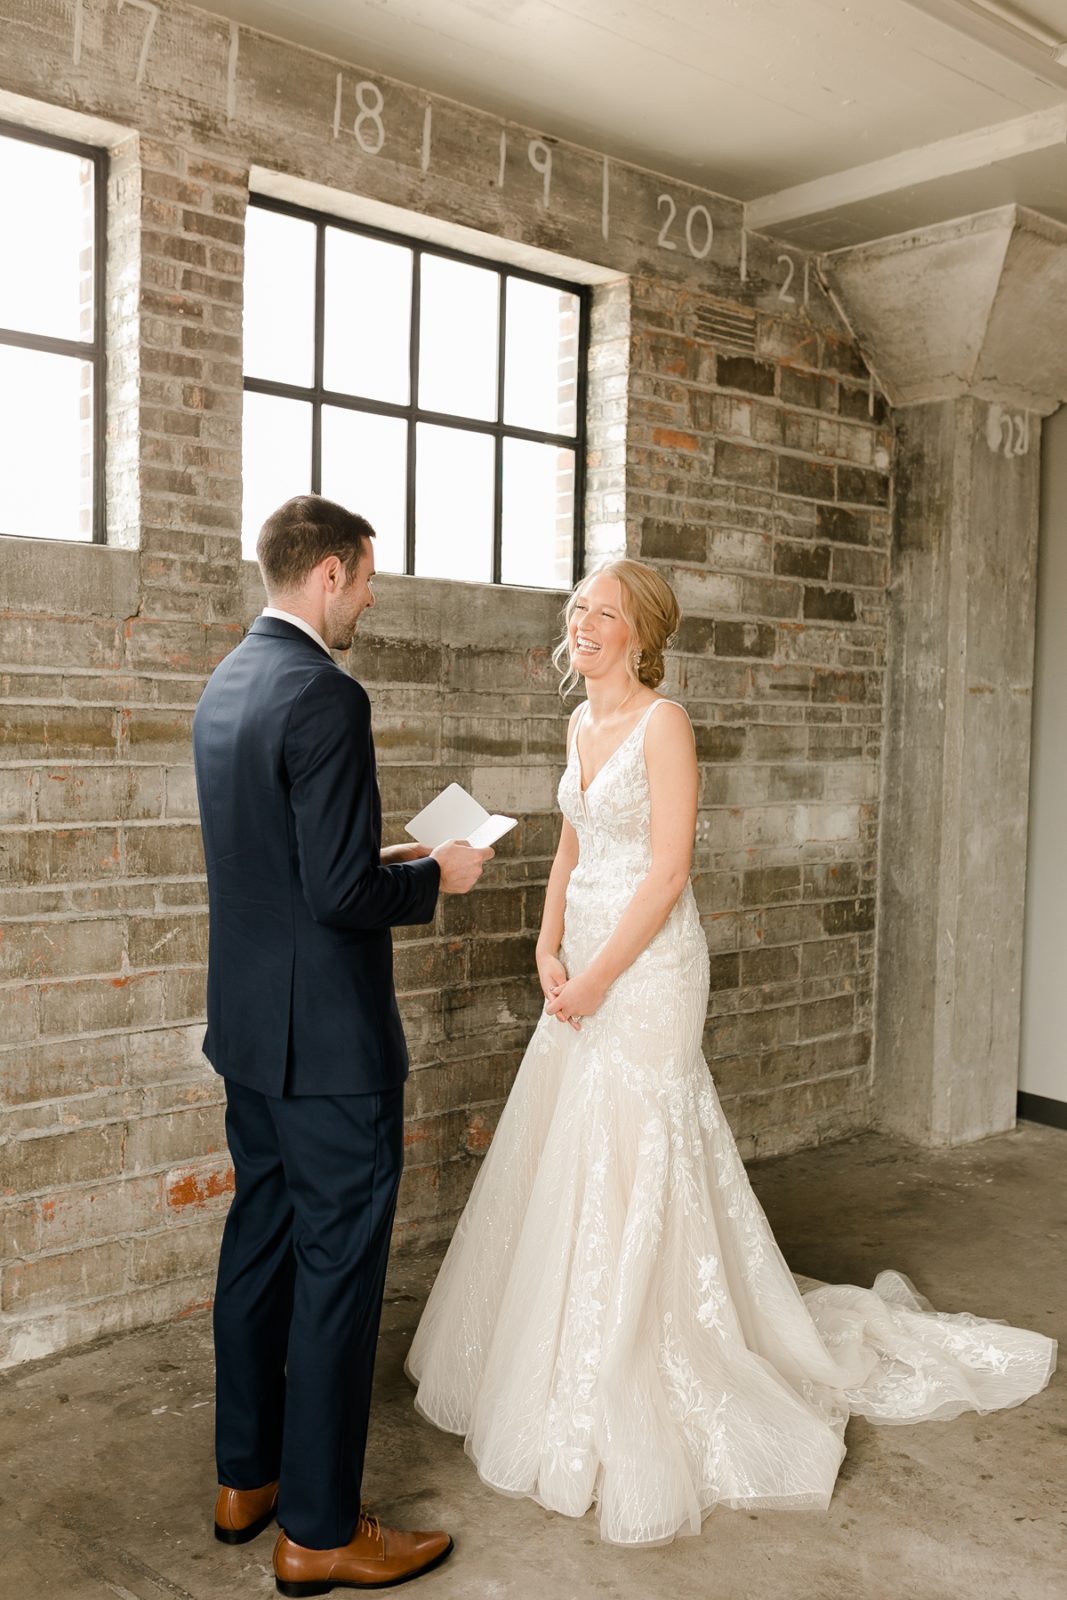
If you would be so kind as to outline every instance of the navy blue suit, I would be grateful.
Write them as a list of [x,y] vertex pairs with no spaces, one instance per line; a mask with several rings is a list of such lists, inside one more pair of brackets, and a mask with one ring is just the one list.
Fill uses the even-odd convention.
[[214,1317],[217,1379],[216,1442],[220,1483],[250,1489],[280,1477],[279,1521],[296,1543],[324,1549],[348,1542],[358,1516],[374,1356],[392,1220],[402,1166],[403,1087],[408,1061],[392,980],[391,926],[432,920],[440,873],[432,858],[384,867],[380,863],[380,809],[367,693],[300,629],[277,618],[259,617],[242,643],[215,670],[196,709],[193,737],[210,906],[207,1056],[226,1081],[228,1138],[237,1180],[221,1251]]

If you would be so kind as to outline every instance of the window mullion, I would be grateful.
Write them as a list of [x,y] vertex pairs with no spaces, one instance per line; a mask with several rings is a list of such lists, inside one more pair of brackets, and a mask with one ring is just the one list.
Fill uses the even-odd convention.
[[417,428],[421,299],[421,250],[414,249],[412,253],[412,267],[409,348],[409,408],[405,516],[405,552],[404,571],[409,575],[415,573],[417,438]]
[[504,412],[507,282],[506,274],[500,273],[499,278],[498,304],[497,395],[496,424],[497,428],[494,444],[494,477],[492,583],[501,582],[502,562],[503,480]]
[[91,361],[99,354],[94,341],[72,339],[0,327],[0,344],[49,354],[53,354]]
[[108,157],[102,150],[93,156],[94,282],[93,286],[92,451],[92,541],[98,543],[106,542],[106,386],[107,370],[106,313],[107,187]]
[[322,415],[324,360],[325,284],[325,223],[319,222],[316,226],[316,249],[315,266],[313,386],[311,442],[311,493],[321,494],[322,476]]
[[579,294],[579,334],[576,379],[576,438],[575,443],[572,572],[572,581],[576,585],[584,575],[585,563],[585,511],[587,407],[587,362],[590,337],[591,293],[586,287]]

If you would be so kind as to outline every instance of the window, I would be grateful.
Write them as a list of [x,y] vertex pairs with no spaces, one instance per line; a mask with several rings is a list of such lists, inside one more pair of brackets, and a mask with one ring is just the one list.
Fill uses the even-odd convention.
[[293,493],[319,492],[366,516],[376,530],[376,564],[381,571],[566,589],[580,571],[588,290],[256,196],[247,214],[245,294],[244,549],[250,557],[263,519]]
[[0,255],[0,533],[48,538],[104,540],[104,253],[106,153],[77,143],[0,123],[0,201],[5,219],[5,246]]

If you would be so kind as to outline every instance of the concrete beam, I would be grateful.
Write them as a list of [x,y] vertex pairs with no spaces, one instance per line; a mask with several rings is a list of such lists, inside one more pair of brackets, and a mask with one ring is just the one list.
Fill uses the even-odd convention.
[[1067,227],[1035,212],[1012,206],[824,256],[821,269],[829,291],[853,330],[891,405],[902,406],[973,395],[1014,409],[1048,415],[1067,397]]
[[842,207],[915,187],[936,180],[1014,160],[1031,152],[1067,145],[1067,106],[1056,106],[904,151],[748,201],[745,208],[745,226],[756,231],[773,231],[782,224],[838,211]]

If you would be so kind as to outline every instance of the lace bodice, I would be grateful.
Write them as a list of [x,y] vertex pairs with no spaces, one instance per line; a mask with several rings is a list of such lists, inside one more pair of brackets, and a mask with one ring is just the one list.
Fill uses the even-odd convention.
[[[562,960],[570,972],[582,971],[610,935],[652,862],[651,833],[651,795],[644,746],[647,725],[664,700],[654,700],[583,791],[576,725],[568,761],[557,792],[561,812],[574,829],[579,842],[579,860],[572,873],[567,890]],[[670,951],[690,960],[707,952],[691,888],[687,885],[663,928],[627,971],[635,978],[669,958]],[[616,983],[626,983],[626,972]]]
[[644,735],[650,718],[663,702],[654,700],[597,772],[586,789],[582,790],[578,734],[587,712],[584,704],[576,724],[567,766],[559,785],[557,797],[562,813],[574,828],[580,844],[580,865],[588,871],[609,856],[615,868],[643,874],[651,863],[651,823],[649,782],[644,753]]

